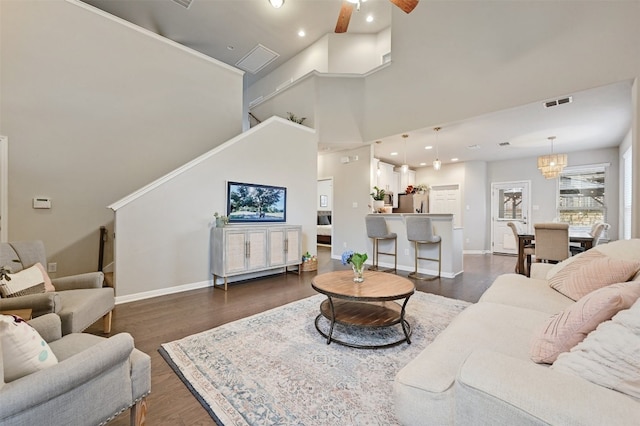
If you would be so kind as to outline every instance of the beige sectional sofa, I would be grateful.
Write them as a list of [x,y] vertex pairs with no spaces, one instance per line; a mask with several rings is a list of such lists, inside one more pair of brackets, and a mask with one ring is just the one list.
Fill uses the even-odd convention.
[[[540,425],[544,424],[565,425],[640,425],[640,399],[595,383],[577,375],[562,371],[554,365],[534,363],[531,358],[532,340],[553,316],[577,303],[549,286],[550,279],[585,254],[579,254],[557,265],[533,264],[531,279],[519,274],[506,274],[498,277],[477,303],[466,309],[422,352],[396,375],[394,386],[395,413],[403,425]],[[611,258],[640,261],[640,240],[627,240],[601,245],[593,249]],[[635,341],[628,341],[629,345],[636,345],[636,357],[632,356],[631,368],[636,370],[635,386],[640,387],[638,373],[640,367],[640,328],[635,331]],[[640,318],[640,300],[629,311]],[[629,277],[640,285],[640,272]],[[584,343],[593,335],[589,333]]]

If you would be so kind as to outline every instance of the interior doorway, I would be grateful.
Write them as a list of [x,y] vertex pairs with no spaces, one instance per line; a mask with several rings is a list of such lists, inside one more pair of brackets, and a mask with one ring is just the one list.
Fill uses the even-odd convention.
[[491,232],[492,238],[492,252],[504,254],[517,254],[517,242],[511,229],[507,224],[510,222],[518,222],[520,226],[525,232],[530,233],[531,229],[528,219],[531,215],[530,196],[530,181],[515,181],[511,182],[492,183],[491,187],[492,199],[492,228]]
[[317,244],[324,246],[331,246],[333,234],[333,207],[333,178],[327,178],[325,179],[318,179],[317,204]]

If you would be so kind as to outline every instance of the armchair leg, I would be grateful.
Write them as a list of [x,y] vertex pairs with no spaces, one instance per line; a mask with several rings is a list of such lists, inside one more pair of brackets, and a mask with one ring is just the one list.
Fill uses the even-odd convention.
[[142,426],[146,424],[146,419],[147,407],[146,398],[143,398],[137,402],[130,410],[130,422],[131,426]]
[[112,311],[109,311],[108,313],[103,316],[103,329],[104,333],[108,334],[112,332],[111,331]]

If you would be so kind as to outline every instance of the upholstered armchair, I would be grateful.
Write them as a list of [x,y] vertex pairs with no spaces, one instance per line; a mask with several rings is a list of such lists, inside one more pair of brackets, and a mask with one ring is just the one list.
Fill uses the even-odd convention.
[[55,355],[56,361],[43,368],[19,367],[35,371],[7,379],[7,375],[16,372],[10,369],[11,361],[2,354],[12,350],[24,351],[23,357],[29,360],[32,348],[25,348],[19,333],[35,334],[31,329],[21,332],[12,331],[21,327],[29,327],[17,320],[11,324],[12,317],[4,316],[7,321],[0,325],[11,329],[0,338],[0,408],[0,425],[103,425],[131,407],[131,425],[143,425],[146,413],[146,396],[150,393],[151,381],[151,364],[149,356],[135,348],[132,336],[127,333],[120,333],[108,338],[85,333],[74,333],[62,336],[60,317],[54,314],[47,314],[27,322],[38,332],[40,339],[48,343],[48,349],[44,343],[36,342],[41,351],[43,347]]
[[[102,317],[104,333],[110,333],[112,311],[115,304],[114,289],[109,287],[104,287],[104,276],[102,272],[91,272],[50,280],[56,290],[18,296],[0,298],[0,311],[27,309],[31,309],[33,318],[49,313],[55,313],[61,317],[63,335],[80,332],[86,329]],[[20,242],[0,243],[0,266],[8,267],[14,274],[40,263],[45,269],[47,264],[43,241],[26,241]]]

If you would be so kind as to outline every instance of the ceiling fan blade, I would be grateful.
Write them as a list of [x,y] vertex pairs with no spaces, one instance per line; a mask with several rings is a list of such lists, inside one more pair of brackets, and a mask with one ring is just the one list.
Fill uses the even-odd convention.
[[340,12],[336,25],[335,29],[335,33],[342,33],[346,32],[348,27],[349,23],[353,10],[353,4],[348,2],[345,0],[342,4]]
[[408,14],[409,13],[416,7],[419,1],[420,0],[390,0],[391,2],[392,3]]

